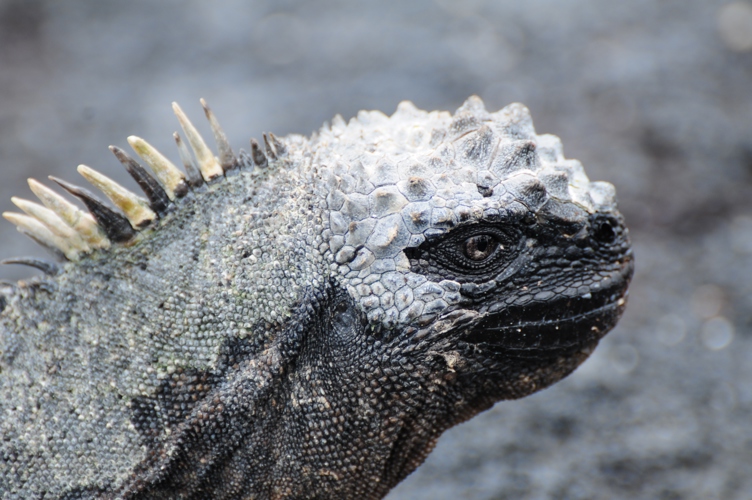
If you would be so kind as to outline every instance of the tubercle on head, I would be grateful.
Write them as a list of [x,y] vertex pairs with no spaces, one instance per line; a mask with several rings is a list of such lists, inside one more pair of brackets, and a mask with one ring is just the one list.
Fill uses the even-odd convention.
[[[522,205],[534,214],[549,200],[572,204],[590,213],[615,210],[616,204],[613,186],[603,182],[590,182],[579,160],[565,159],[560,139],[549,134],[537,135],[527,107],[515,102],[494,113],[487,112],[480,98],[472,96],[454,113],[421,111],[408,101],[401,102],[392,117],[373,111],[363,111],[346,124],[340,117],[321,130],[317,146],[324,150],[322,161],[329,160],[325,182],[332,192],[327,198],[330,211],[343,216],[343,221],[337,221],[338,233],[347,237],[347,223],[379,218],[402,211],[404,221],[414,236],[429,230],[444,231],[464,221],[492,218],[497,211],[513,204]],[[327,154],[334,149],[337,155]]]
[[[266,153],[259,148],[256,140],[251,138],[252,156],[241,150],[239,156],[235,155],[215,115],[204,99],[200,99],[201,104],[215,140],[218,153],[216,157],[177,102],[171,105],[187,140],[187,145],[178,133],[174,133],[180,159],[185,171],[181,170],[163,154],[142,138],[135,136],[128,136],[128,143],[145,166],[117,146],[108,147],[144,192],[144,199],[103,174],[85,165],[79,165],[78,172],[109,199],[114,208],[87,190],[51,176],[51,180],[82,202],[87,209],[87,213],[42,183],[30,178],[29,187],[42,204],[15,197],[11,200],[25,213],[6,212],[1,214],[22,232],[48,249],[61,261],[78,261],[96,250],[106,250],[114,244],[126,244],[134,240],[141,231],[153,225],[191,190],[223,179],[227,172],[240,168],[266,167],[270,160],[286,155],[287,151],[283,143],[273,134],[265,135]],[[41,259],[15,258],[3,260],[1,264],[21,264],[37,268],[49,275],[57,274],[59,267],[55,264]]]
[[[487,111],[480,97],[472,96],[453,113],[421,110],[408,101],[401,102],[392,116],[376,111],[362,111],[348,122],[337,116],[330,125],[325,124],[316,138],[324,159],[334,149],[345,168],[330,165],[335,175],[341,178],[342,174],[367,175],[363,180],[377,188],[384,185],[384,180],[393,174],[383,169],[395,168],[403,183],[436,185],[436,181],[474,184],[483,197],[494,197],[503,194],[508,184],[519,184],[513,190],[522,189],[520,201],[527,204],[526,197],[533,205],[538,197],[534,184],[538,183],[544,196],[573,203],[590,212],[615,209],[614,188],[607,183],[590,182],[580,161],[565,158],[560,138],[547,134],[536,134],[529,110],[521,103],[513,103],[494,113]],[[423,172],[409,172],[410,166],[399,165],[406,152],[410,162],[424,162]],[[431,169],[444,177],[426,180],[425,172]],[[368,195],[359,184],[357,193]]]

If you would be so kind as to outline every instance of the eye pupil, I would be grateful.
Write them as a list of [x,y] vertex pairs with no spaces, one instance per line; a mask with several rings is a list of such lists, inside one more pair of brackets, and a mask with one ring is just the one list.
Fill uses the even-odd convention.
[[464,242],[462,250],[465,256],[472,261],[479,262],[485,260],[492,255],[499,246],[498,242],[492,235],[477,235],[466,239]]

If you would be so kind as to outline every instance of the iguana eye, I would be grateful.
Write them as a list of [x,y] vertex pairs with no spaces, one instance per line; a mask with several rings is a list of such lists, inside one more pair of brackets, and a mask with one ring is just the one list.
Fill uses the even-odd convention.
[[449,279],[465,282],[469,281],[482,282],[497,276],[519,253],[522,235],[511,225],[481,223],[459,227],[440,237],[427,240],[418,247],[404,249],[405,254],[410,261],[412,270],[438,280]]
[[499,241],[492,235],[488,234],[481,234],[467,238],[462,245],[462,251],[465,256],[472,261],[477,262],[481,262],[489,258],[496,252],[500,246],[503,250],[503,245],[500,245]]

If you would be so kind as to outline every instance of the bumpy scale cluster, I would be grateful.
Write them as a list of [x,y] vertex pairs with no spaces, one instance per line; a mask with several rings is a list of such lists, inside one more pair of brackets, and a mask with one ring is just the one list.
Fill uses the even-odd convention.
[[391,327],[424,317],[426,321],[460,302],[460,284],[449,279],[435,284],[422,275],[408,273],[410,265],[403,249],[418,246],[428,238],[439,236],[458,226],[496,220],[510,212],[535,212],[551,198],[575,204],[590,213],[615,207],[615,191],[610,183],[589,181],[580,162],[564,158],[560,139],[552,135],[536,135],[528,110],[522,104],[513,104],[495,113],[487,113],[479,97],[472,97],[455,113],[421,111],[408,101],[402,102],[391,118],[378,111],[362,111],[347,124],[339,117],[312,142],[313,162],[328,166],[322,172],[329,215],[327,237],[333,258],[332,270],[340,275],[351,295],[358,300],[372,322],[382,322]]

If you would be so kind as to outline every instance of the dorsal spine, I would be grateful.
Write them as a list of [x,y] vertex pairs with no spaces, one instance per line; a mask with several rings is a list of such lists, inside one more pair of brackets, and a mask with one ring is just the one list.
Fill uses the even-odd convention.
[[[13,197],[14,203],[26,213],[4,212],[3,216],[17,226],[18,230],[50,249],[57,259],[75,261],[96,249],[107,249],[114,243],[127,242],[168,212],[169,208],[192,189],[199,188],[205,183],[219,181],[230,170],[245,166],[266,166],[269,161],[286,153],[286,146],[274,134],[264,135],[266,154],[255,139],[251,139],[251,156],[241,150],[239,159],[232,150],[226,135],[210,107],[201,99],[201,104],[217,145],[218,157],[214,154],[177,103],[173,103],[173,109],[187,139],[187,144],[176,131],[174,137],[185,173],[148,142],[137,136],[128,137],[129,144],[146,165],[142,165],[116,145],[109,147],[119,162],[123,165],[145,194],[145,199],[97,171],[85,165],[79,165],[78,172],[88,181],[106,195],[116,208],[112,208],[85,189],[58,178],[49,178],[84,204],[90,213],[85,213],[64,198],[36,180],[29,179],[30,188],[44,205]],[[22,264],[37,268],[50,275],[56,274],[59,268],[54,264],[33,258],[13,258],[1,262],[7,264]]]

